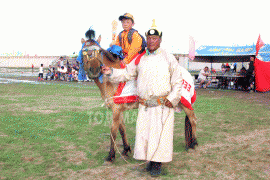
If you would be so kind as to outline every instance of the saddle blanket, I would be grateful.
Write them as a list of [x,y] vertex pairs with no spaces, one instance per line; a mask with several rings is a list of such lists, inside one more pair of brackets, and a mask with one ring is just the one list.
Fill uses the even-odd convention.
[[[128,103],[138,102],[139,98],[137,94],[137,84],[136,80],[131,80],[133,81],[124,82],[120,82],[118,86],[118,88],[113,98],[114,102],[115,103],[117,104]],[[192,105],[195,102],[196,98],[196,94],[194,82],[192,77],[190,73],[184,68],[180,66],[181,67],[182,77],[183,77],[181,93],[181,98],[180,102],[186,107],[192,110],[193,110]],[[178,105],[175,109],[176,112],[181,112],[181,109]],[[124,63],[123,65],[122,63],[121,68],[125,68],[125,67]],[[137,58],[135,56],[135,58],[133,60]]]
[[[140,99],[139,98],[137,94],[137,82],[136,80],[132,80],[130,81],[124,82],[120,82],[118,86],[117,90],[113,98],[114,102],[114,103],[118,104],[127,103],[131,103],[136,102]],[[120,66],[122,69],[126,67],[126,66],[122,61],[120,65]],[[136,57],[132,60],[136,59],[137,55]]]
[[[183,79],[182,83],[181,96],[181,101],[180,99],[181,104],[182,104],[189,109],[193,110],[192,105],[196,100],[196,93],[195,88],[194,81],[191,75],[186,69],[181,66],[180,67],[182,74]],[[178,105],[175,109],[175,112],[181,112],[181,109]]]

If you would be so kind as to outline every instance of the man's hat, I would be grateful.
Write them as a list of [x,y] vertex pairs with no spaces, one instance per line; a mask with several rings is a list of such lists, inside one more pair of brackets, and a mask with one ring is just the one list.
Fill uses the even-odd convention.
[[153,19],[153,23],[151,28],[145,33],[146,36],[151,35],[156,35],[160,37],[162,36],[162,32],[158,30],[156,25],[155,24],[155,19]]
[[119,21],[122,21],[124,19],[131,19],[134,23],[134,20],[133,15],[132,15],[129,13],[125,13],[125,14],[119,17]]

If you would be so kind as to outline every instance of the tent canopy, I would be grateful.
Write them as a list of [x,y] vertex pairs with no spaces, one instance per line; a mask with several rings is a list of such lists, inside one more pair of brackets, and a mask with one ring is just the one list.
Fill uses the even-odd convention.
[[[256,53],[256,47],[255,45],[252,45],[248,46],[239,46],[235,47],[223,46],[203,46],[199,47],[196,51],[194,62],[209,62],[215,63],[236,62],[249,62],[250,60],[250,56],[255,55]],[[270,61],[270,46],[269,44],[265,44],[260,50],[258,55],[257,58],[263,61]]]

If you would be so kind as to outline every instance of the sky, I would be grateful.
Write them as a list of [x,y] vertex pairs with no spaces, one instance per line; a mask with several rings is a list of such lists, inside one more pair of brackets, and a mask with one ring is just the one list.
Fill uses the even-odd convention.
[[135,19],[135,24],[134,28],[143,35],[148,31],[152,24],[152,20],[155,19],[157,28],[163,32],[162,42],[161,46],[172,53],[187,54],[189,50],[189,36],[193,36],[196,42],[195,49],[202,45],[226,46],[245,45],[256,44],[259,34],[265,43],[270,43],[269,2],[266,0],[191,0],[166,0],[162,1],[158,0],[153,1],[139,0],[135,0],[131,1],[127,0],[78,0],[74,1],[60,0],[2,0],[0,4],[1,9],[0,14],[1,21],[0,32],[0,55],[4,53],[22,52],[24,54],[44,56],[57,55],[71,55],[75,52],[78,53],[81,48],[81,38],[85,38],[85,33],[91,26],[96,32],[96,38],[100,35],[102,36],[101,47],[107,49],[112,40],[112,21],[117,19],[118,25],[117,32],[122,31],[121,21],[118,21],[119,16],[127,12],[132,14]]

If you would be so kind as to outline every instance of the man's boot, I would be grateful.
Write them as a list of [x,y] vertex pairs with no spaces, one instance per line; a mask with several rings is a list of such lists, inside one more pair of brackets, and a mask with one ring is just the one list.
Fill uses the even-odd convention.
[[147,168],[146,166],[145,171],[150,172],[152,168],[152,163],[154,162],[150,161],[147,165]]
[[162,166],[161,162],[152,162],[152,167],[150,171],[151,175],[154,176],[159,176],[161,173],[161,164]]

